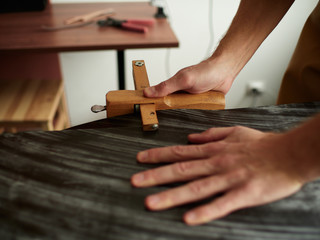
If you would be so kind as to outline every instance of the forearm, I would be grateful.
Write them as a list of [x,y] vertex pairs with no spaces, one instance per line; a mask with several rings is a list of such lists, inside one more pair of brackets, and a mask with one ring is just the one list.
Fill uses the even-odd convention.
[[228,65],[233,69],[228,69],[231,75],[230,76],[233,80],[249,60],[264,40],[272,31],[277,25],[293,3],[293,0],[242,0],[238,10],[225,36],[221,41],[218,47],[210,59],[216,64],[217,59],[225,63],[227,61]]
[[236,15],[233,20],[229,29],[212,56],[196,65],[182,69],[169,79],[157,85],[144,90],[145,97],[162,97],[176,91],[183,90],[192,93],[201,93],[211,90],[215,90],[227,94],[235,78],[270,32],[275,28],[292,4],[294,0],[242,0]]

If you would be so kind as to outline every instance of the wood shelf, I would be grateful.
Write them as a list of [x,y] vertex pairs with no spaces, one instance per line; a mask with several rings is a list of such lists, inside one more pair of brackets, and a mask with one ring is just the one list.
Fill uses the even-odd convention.
[[42,129],[43,130],[61,130],[70,126],[68,113],[66,105],[63,85],[63,81],[59,80],[51,80],[28,79],[24,80],[0,80],[0,102],[1,106],[0,113],[0,128],[2,131],[11,132]]

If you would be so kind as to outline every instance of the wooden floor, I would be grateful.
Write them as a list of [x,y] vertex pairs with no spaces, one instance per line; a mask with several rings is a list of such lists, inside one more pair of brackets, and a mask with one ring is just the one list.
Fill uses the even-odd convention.
[[300,192],[286,199],[264,206],[238,211],[220,220],[214,221],[202,226],[188,227],[181,220],[182,213],[200,203],[192,204],[161,212],[150,212],[143,206],[144,198],[149,194],[166,189],[170,186],[164,186],[141,189],[132,188],[129,181],[131,175],[139,171],[155,167],[144,164],[138,164],[135,159],[137,152],[147,148],[177,144],[187,144],[187,134],[204,130],[210,127],[242,125],[266,131],[284,131],[293,127],[310,116],[320,111],[320,103],[284,105],[285,106],[213,111],[197,110],[170,110],[158,112],[160,127],[158,132],[142,132],[139,117],[134,115],[105,119],[59,132],[47,132],[37,131],[14,134],[6,133],[0,136],[0,239],[87,239],[138,240],[150,239],[154,240],[223,239],[285,239],[289,240],[320,239],[320,180],[306,185]]

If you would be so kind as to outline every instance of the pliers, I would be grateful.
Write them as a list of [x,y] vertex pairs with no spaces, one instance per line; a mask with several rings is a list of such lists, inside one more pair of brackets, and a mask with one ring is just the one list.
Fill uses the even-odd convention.
[[108,18],[104,20],[100,20],[96,23],[100,26],[112,26],[124,29],[131,31],[134,31],[144,33],[148,32],[148,27],[153,26],[155,22],[155,19],[151,18],[145,19],[134,19],[120,20],[108,17]]

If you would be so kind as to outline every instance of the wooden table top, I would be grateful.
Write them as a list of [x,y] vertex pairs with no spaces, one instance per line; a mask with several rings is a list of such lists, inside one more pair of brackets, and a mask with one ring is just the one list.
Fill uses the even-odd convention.
[[150,165],[137,163],[135,157],[138,151],[154,147],[182,144],[187,144],[187,134],[202,131],[210,127],[242,125],[266,131],[285,131],[295,126],[312,115],[320,112],[320,102],[316,103],[298,104],[254,108],[212,111],[204,110],[175,110],[157,111],[161,129],[156,132],[142,132],[139,117],[134,115],[130,115],[101,120],[59,132],[27,132],[16,134],[5,134],[0,137],[0,239],[110,239],[114,240],[149,239],[157,240],[216,239],[320,239],[320,180],[305,185],[301,191],[283,200],[263,206],[237,211],[226,217],[201,226],[188,227],[181,220],[182,214],[199,203],[191,204],[160,212],[151,212],[145,209],[143,202],[146,195],[170,188],[168,185],[142,189],[132,188],[129,179],[133,173],[155,167]]
[[52,51],[56,52],[65,51],[93,50],[114,49],[121,50],[135,48],[149,48],[178,47],[178,41],[166,19],[158,19],[153,27],[149,28],[149,32],[145,34],[127,31],[111,27],[99,27],[96,23],[82,27],[57,31],[46,31],[41,29],[41,25],[47,25],[54,26],[63,24],[63,21],[72,17],[88,13],[106,8],[112,8],[117,12],[113,17],[118,19],[139,18],[151,18],[157,10],[147,2],[121,3],[99,3],[55,4],[49,5],[45,11],[39,12],[8,13],[4,14],[0,14],[0,53],[10,52],[33,51]]

